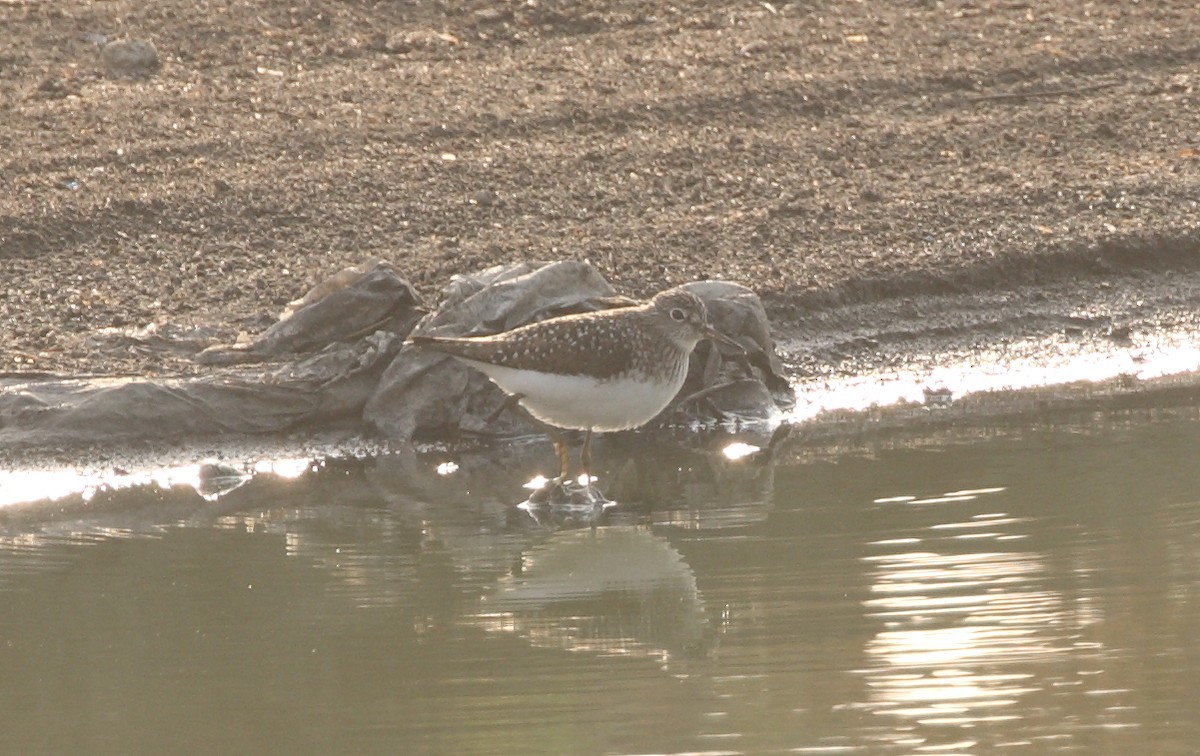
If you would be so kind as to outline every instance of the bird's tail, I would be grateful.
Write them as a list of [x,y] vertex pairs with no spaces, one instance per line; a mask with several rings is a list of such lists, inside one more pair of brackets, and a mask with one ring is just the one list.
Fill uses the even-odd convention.
[[414,335],[410,335],[404,344],[447,354],[456,357],[487,361],[492,347],[485,339]]
[[444,337],[417,335],[411,335],[406,339],[405,344],[414,346],[423,347],[433,346],[440,342],[445,340]]

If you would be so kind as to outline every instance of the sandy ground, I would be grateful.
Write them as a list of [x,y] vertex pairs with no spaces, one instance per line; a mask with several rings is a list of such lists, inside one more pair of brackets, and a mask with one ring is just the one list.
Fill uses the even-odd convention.
[[[93,336],[107,328],[214,326],[213,337],[263,329],[286,302],[342,267],[381,257],[394,261],[430,301],[453,273],[516,260],[590,259],[625,293],[641,296],[675,283],[707,277],[731,278],[761,292],[780,331],[822,321],[820,313],[851,306],[864,321],[891,317],[899,303],[935,294],[987,296],[1028,285],[1090,289],[1155,273],[1160,295],[1172,271],[1200,268],[1200,14],[1193,1],[1038,3],[1004,1],[880,3],[646,2],[372,2],[0,0],[0,372],[169,375],[200,370],[178,354],[108,349]],[[128,39],[152,42],[160,65],[149,76],[131,77],[105,69],[102,44]]]

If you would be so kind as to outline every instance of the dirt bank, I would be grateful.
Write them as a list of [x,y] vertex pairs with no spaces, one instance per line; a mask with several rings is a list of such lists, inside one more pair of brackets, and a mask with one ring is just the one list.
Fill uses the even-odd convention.
[[[341,268],[376,256],[394,261],[429,298],[456,272],[517,260],[591,259],[619,289],[635,296],[704,276],[733,279],[759,291],[782,329],[822,308],[900,296],[1120,277],[1136,270],[1200,267],[1200,17],[1193,2],[1075,3],[1053,9],[1022,2],[815,3],[489,2],[396,3],[162,0],[156,3],[8,0],[0,3],[0,184],[0,371],[159,374],[197,371],[188,358],[105,348],[90,337],[99,330],[160,324],[216,326],[221,336],[262,329],[286,301]],[[119,78],[104,71],[101,44],[125,38],[152,41],[160,64],[147,78]]]

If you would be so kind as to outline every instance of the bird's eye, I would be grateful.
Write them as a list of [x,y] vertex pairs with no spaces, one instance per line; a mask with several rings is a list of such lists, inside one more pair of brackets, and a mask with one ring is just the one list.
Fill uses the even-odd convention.
[[674,320],[679,322],[683,322],[686,318],[686,314],[682,309],[678,308],[673,308],[670,312],[670,317]]

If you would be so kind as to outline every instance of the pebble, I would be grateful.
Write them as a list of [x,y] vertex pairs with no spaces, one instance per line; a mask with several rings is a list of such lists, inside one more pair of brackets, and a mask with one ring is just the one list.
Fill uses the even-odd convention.
[[927,386],[923,388],[924,403],[927,408],[945,408],[950,407],[953,403],[953,394],[952,390],[946,387],[939,386],[935,387]]
[[747,57],[766,52],[770,46],[765,40],[755,40],[747,43],[739,49],[739,55]]
[[1111,325],[1105,335],[1110,340],[1118,342],[1129,342],[1132,338],[1132,328],[1128,325]]
[[110,78],[135,77],[145,77],[153,75],[158,69],[160,65],[156,49],[148,40],[119,40],[107,43],[101,50],[101,59],[107,74]]
[[471,198],[471,203],[482,207],[491,207],[499,203],[500,199],[499,195],[495,192],[491,190],[481,190],[474,193]]
[[481,23],[498,23],[512,20],[514,16],[512,9],[501,7],[492,7],[478,10],[474,13],[474,18]]

